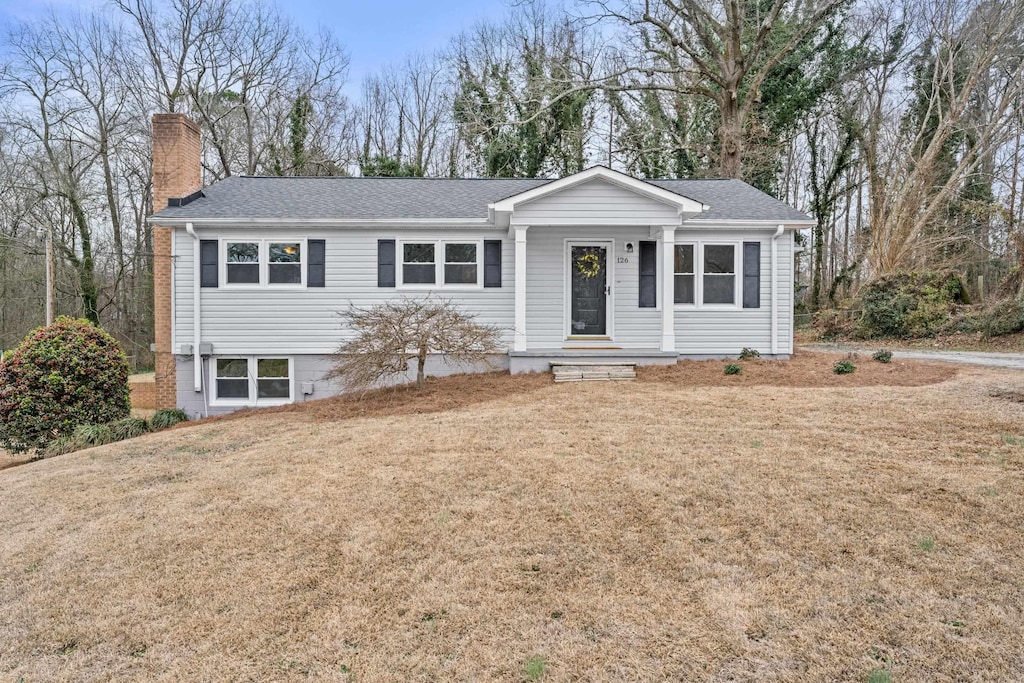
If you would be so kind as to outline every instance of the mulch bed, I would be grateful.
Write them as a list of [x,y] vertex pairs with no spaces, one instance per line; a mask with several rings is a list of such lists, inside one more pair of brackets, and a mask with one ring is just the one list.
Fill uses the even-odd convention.
[[[852,354],[848,357],[856,366],[855,372],[839,376],[833,372],[833,365],[844,357],[833,354],[802,351],[795,354],[787,361],[769,360],[755,360],[741,361],[733,360],[681,361],[673,366],[639,368],[638,379],[643,382],[655,382],[707,387],[731,386],[830,387],[898,386],[922,386],[946,381],[957,375],[957,367],[951,364],[894,359],[891,363],[881,363],[864,354]],[[724,375],[724,367],[731,362],[740,365],[742,371],[736,375]]]

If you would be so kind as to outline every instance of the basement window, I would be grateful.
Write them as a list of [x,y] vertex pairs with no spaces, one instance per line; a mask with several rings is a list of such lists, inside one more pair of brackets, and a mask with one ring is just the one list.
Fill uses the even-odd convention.
[[248,357],[220,358],[215,359],[212,403],[255,406],[285,403],[293,400],[293,364],[290,358],[272,358],[249,356]]

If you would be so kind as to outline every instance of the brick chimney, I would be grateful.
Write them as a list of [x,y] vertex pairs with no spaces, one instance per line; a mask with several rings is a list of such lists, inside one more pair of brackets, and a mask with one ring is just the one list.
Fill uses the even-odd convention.
[[[166,208],[168,199],[184,197],[200,189],[202,185],[200,131],[198,125],[181,113],[154,114],[152,119],[153,141],[153,211],[158,212]],[[176,380],[174,351],[171,346],[172,326],[171,278],[172,274],[171,247],[173,232],[171,228],[155,225],[152,229],[154,284],[154,315],[156,402],[156,409],[176,407]]]

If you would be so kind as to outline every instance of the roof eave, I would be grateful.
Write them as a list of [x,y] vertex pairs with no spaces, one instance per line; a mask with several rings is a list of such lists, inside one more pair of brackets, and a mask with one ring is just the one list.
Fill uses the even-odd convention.
[[707,212],[711,207],[690,198],[603,166],[595,166],[580,172],[552,181],[494,203],[488,204],[489,216],[492,212],[496,215],[506,214],[510,216],[518,204],[533,201],[595,179],[600,179],[661,202],[676,206],[679,214]]
[[403,219],[389,218],[304,218],[232,217],[204,217],[200,216],[182,217],[162,217],[157,213],[146,218],[148,224],[169,227],[182,227],[187,223],[210,226],[231,226],[242,225],[251,227],[310,226],[351,226],[355,227],[364,226],[384,227],[395,226],[454,227],[494,227],[490,220],[482,218],[407,218]]
[[811,219],[704,219],[695,218],[685,221],[682,227],[704,227],[708,228],[729,227],[765,227],[776,228],[780,225],[789,230],[803,229],[817,225],[816,221]]

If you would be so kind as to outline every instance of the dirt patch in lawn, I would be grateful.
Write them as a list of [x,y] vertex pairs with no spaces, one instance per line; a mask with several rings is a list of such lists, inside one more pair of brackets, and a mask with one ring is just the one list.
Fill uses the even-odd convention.
[[[881,363],[864,354],[852,354],[846,357],[853,361],[856,369],[853,373],[838,375],[833,372],[834,363],[845,358],[834,354],[800,351],[787,360],[733,360],[681,361],[674,366],[645,367],[638,370],[639,381],[710,387],[749,386],[806,387],[921,386],[947,381],[957,375],[957,367],[950,364],[893,359],[890,363]],[[725,365],[738,364],[742,372],[734,375],[725,375]]]

